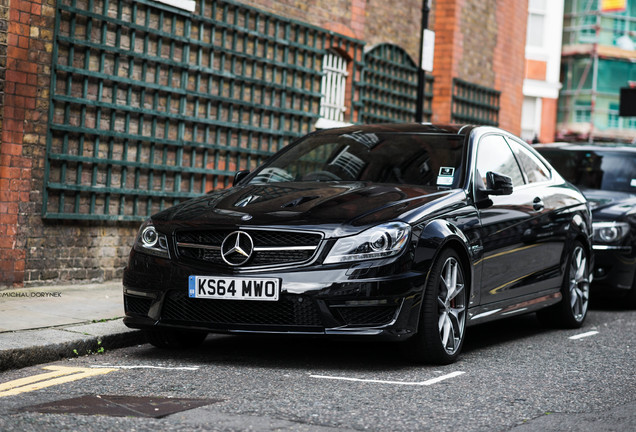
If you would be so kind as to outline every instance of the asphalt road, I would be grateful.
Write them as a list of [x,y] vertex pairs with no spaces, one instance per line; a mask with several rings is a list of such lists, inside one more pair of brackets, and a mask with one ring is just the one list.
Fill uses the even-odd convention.
[[[541,328],[533,315],[469,328],[463,355],[454,365],[439,367],[413,365],[402,359],[394,344],[272,337],[209,336],[201,348],[179,352],[161,351],[145,345],[95,354],[0,374],[0,431],[82,430],[89,431],[125,430],[130,431],[186,430],[253,431],[345,431],[349,430],[392,431],[619,431],[636,430],[636,312],[595,306],[582,330],[556,330]],[[99,402],[115,395],[155,398],[152,405],[146,399],[136,400],[135,410],[162,413],[158,397],[201,399],[202,406],[159,418],[125,417],[89,414],[71,414],[74,403],[62,401],[88,395]],[[35,405],[51,402],[59,414],[41,413]]]

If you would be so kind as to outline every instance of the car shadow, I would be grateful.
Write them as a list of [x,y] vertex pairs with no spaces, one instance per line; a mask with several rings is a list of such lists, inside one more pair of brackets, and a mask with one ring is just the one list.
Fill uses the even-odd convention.
[[[368,371],[381,371],[428,367],[437,369],[441,367],[416,363],[404,357],[399,343],[367,340],[326,338],[321,336],[241,335],[209,335],[204,343],[197,348],[182,350],[168,350],[155,348],[150,345],[142,345],[135,354],[138,360],[167,363],[176,361],[197,365],[226,365],[280,369],[327,370],[341,372],[358,371],[362,368]],[[540,325],[534,314],[477,325],[467,329],[463,353],[468,353],[485,349],[489,347],[516,341],[554,330]]]
[[631,311],[635,309],[626,304],[624,299],[619,296],[605,295],[597,295],[599,294],[590,296],[590,309],[595,310],[616,312],[625,311]]
[[402,357],[399,347],[396,343],[379,341],[340,340],[321,337],[308,337],[276,335],[209,335],[204,343],[197,348],[177,351],[153,348],[150,344],[142,346],[136,354],[137,359],[167,362],[174,361],[177,357],[181,363],[188,362],[199,365],[226,365],[280,369],[324,369],[345,371],[352,370],[382,370],[413,367],[413,363]]
[[491,346],[502,345],[509,342],[521,341],[523,339],[533,337],[541,334],[559,330],[542,325],[539,321],[534,313],[528,314],[485,323],[469,327],[466,331],[466,337],[463,349],[464,353],[481,350]]

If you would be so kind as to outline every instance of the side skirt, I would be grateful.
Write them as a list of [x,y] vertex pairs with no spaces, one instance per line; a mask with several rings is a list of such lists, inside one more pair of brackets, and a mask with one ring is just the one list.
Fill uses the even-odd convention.
[[492,303],[484,305],[479,305],[468,310],[468,317],[467,326],[483,323],[505,317],[519,315],[534,312],[545,307],[558,303],[563,298],[559,290],[548,292],[544,292],[538,295],[520,297],[503,302]]

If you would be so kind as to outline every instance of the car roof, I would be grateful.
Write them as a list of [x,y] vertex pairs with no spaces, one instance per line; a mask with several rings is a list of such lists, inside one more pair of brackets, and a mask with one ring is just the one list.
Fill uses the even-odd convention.
[[558,149],[568,151],[610,151],[623,152],[636,153],[636,146],[632,146],[628,144],[611,142],[597,143],[578,143],[556,142],[557,143],[552,143],[533,145],[536,150]]
[[423,133],[438,134],[461,135],[468,135],[477,125],[449,124],[415,123],[386,123],[384,124],[371,124],[355,125],[339,128],[320,130],[316,134],[329,134],[336,133],[340,134],[353,133]]

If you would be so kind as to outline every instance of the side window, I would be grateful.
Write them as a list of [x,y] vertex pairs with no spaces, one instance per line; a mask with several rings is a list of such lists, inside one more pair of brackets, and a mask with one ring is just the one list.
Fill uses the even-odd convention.
[[486,184],[486,172],[491,171],[508,176],[512,179],[513,187],[517,187],[524,184],[524,180],[518,164],[510,148],[501,135],[488,135],[481,138],[478,145],[476,161],[476,176],[480,176],[485,186]]
[[546,166],[533,154],[527,149],[515,141],[509,140],[509,143],[513,150],[522,168],[526,175],[528,183],[532,183],[549,181],[551,177],[550,172]]

